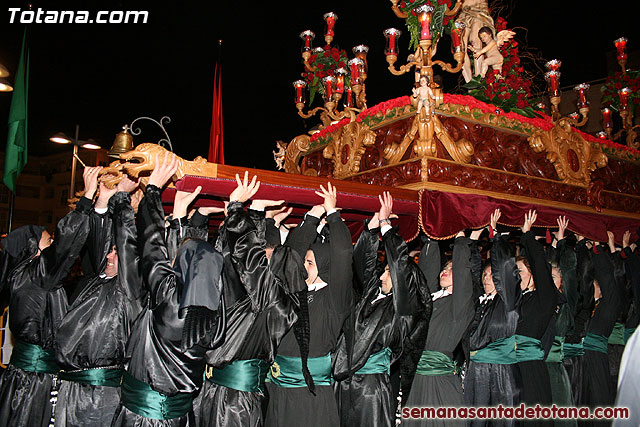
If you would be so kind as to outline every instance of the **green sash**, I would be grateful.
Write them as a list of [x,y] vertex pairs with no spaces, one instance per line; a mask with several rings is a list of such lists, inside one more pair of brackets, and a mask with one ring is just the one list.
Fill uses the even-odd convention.
[[355,374],[365,375],[366,374],[385,374],[389,375],[390,373],[391,356],[392,352],[389,347],[386,347],[381,350],[369,356],[366,362],[362,368],[355,372]]
[[619,345],[625,345],[624,335],[625,327],[624,329],[624,324],[620,323],[615,323],[615,325],[613,329],[611,334],[608,339],[608,344]]
[[248,392],[255,392],[264,393],[264,384],[265,378],[269,369],[269,365],[266,361],[259,359],[251,359],[247,360],[235,360],[228,365],[219,369],[214,367],[211,372],[207,366],[207,379],[214,383],[231,389]]
[[606,354],[608,353],[608,341],[607,337],[588,332],[585,337],[583,343],[584,349],[587,350],[600,352]]
[[441,352],[425,350],[423,351],[417,366],[416,374],[427,376],[437,376],[455,374],[456,372],[456,365],[448,356]]
[[470,352],[470,360],[477,363],[511,364],[517,363],[516,354],[516,343],[515,336],[509,336],[494,341],[483,348]]
[[626,346],[626,344],[633,333],[635,332],[636,328],[625,328],[624,331],[624,342]]
[[553,343],[549,352],[547,356],[546,361],[552,363],[561,362],[564,358],[564,352],[563,350],[565,338],[564,336],[555,336]]
[[60,371],[55,359],[53,350],[44,350],[41,346],[25,342],[20,340],[16,340],[12,352],[10,360],[10,364],[25,371],[39,373],[45,373],[56,374]]
[[563,347],[564,359],[568,359],[574,357],[579,357],[584,355],[584,347],[582,342],[578,343],[570,343],[564,342]]
[[75,371],[62,371],[58,374],[61,379],[73,382],[98,386],[119,387],[121,382],[122,376],[124,371],[118,367],[106,367],[104,368],[94,368]]
[[537,360],[544,360],[544,350],[542,349],[541,340],[530,337],[516,334],[515,336],[516,344],[516,358],[518,362],[532,361]]
[[[277,355],[270,369],[268,376],[268,380],[278,386],[287,388],[306,387],[302,371],[302,363],[301,358]],[[331,374],[331,354],[324,356],[312,358],[308,358],[307,365],[315,385],[331,385],[333,381]]]
[[121,392],[121,401],[126,408],[137,414],[147,418],[161,420],[167,420],[180,417],[186,414],[192,409],[193,397],[191,393],[182,393],[172,396],[168,396],[154,390],[147,384],[131,376],[128,372],[124,372],[122,379]]

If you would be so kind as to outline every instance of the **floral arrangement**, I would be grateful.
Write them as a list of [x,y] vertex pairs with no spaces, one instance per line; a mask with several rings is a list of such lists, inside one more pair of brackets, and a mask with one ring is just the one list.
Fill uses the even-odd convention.
[[[324,86],[321,80],[327,76],[334,76],[337,69],[343,68],[347,68],[348,59],[346,51],[326,44],[325,48],[316,48],[313,52],[308,61],[311,67],[315,67],[314,71],[305,70],[301,75],[306,81],[310,92],[309,105],[313,103],[316,93],[324,94]],[[345,75],[345,88],[350,87],[350,77]]]
[[[534,117],[539,115],[540,110],[531,104],[531,89],[532,81],[523,74],[524,70],[520,62],[518,44],[517,40],[511,39],[503,43],[500,48],[500,52],[504,58],[501,74],[498,70],[489,70],[484,78],[477,76],[461,87],[468,89],[470,95],[481,101],[495,105],[505,112],[514,112],[526,117]],[[503,18],[498,18],[496,22],[496,31],[498,32],[506,29],[507,23]]]
[[446,11],[452,7],[452,0],[403,0],[398,4],[399,8],[402,12],[407,13],[406,24],[410,37],[410,49],[417,49],[419,42],[419,38],[420,24],[415,9],[425,4],[430,5],[434,8],[430,28],[433,35],[433,43],[435,44],[441,35],[449,25],[453,25],[452,16],[445,16]]
[[608,76],[602,88],[603,97],[602,100],[602,105],[610,108],[618,112],[620,108],[620,100],[618,92],[622,88],[627,87],[631,89],[631,93],[629,95],[629,100],[628,104],[631,114],[633,114],[636,106],[640,103],[640,70],[630,70],[625,74],[623,76],[622,72],[616,72],[613,76]]

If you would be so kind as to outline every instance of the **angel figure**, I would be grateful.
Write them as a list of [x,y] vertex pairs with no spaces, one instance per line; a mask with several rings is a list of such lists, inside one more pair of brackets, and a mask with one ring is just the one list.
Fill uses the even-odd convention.
[[422,108],[424,108],[427,116],[430,116],[434,112],[433,106],[436,99],[435,95],[433,91],[429,86],[428,78],[425,76],[421,76],[419,80],[419,86],[412,89],[414,99],[415,97],[418,101],[416,114],[420,114]]
[[463,49],[465,56],[463,63],[462,74],[467,83],[473,78],[473,73],[469,56],[466,47],[468,46],[480,50],[482,47],[482,41],[479,39],[478,32],[482,27],[488,27],[494,30],[494,21],[490,14],[487,0],[464,0],[462,7],[456,21],[464,24],[466,29],[463,33],[462,42]]
[[286,156],[286,150],[287,144],[284,142],[280,140],[276,142],[277,148],[278,146],[278,151],[272,150],[273,155],[276,166],[278,170],[282,170],[284,167],[284,163]]
[[475,75],[479,75],[484,78],[490,66],[491,67],[501,73],[502,66],[504,59],[499,50],[501,46],[515,35],[515,32],[508,30],[501,30],[494,39],[493,32],[490,27],[483,27],[479,30],[478,35],[483,45],[482,49],[477,49],[470,45],[469,48],[474,53],[475,63]]

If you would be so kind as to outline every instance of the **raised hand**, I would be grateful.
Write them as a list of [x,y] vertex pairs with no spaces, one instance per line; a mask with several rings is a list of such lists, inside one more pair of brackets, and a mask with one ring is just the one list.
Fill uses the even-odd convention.
[[[125,174],[123,178],[118,184],[116,188],[117,192],[124,192],[131,193],[137,189],[139,184],[139,178],[134,179],[136,180],[131,179],[128,175]],[[102,193],[102,188],[101,191]]]
[[381,205],[378,213],[379,221],[389,223],[389,219],[392,214],[393,203],[393,199],[389,192],[383,192],[383,194],[379,196],[379,200]]
[[615,253],[615,240],[614,233],[610,231],[607,231],[608,241],[607,243],[611,253]]
[[268,217],[272,217],[274,219],[276,227],[279,227],[291,213],[292,213],[293,209],[292,207],[286,208],[286,206],[284,206],[277,210],[266,211],[269,213]]
[[148,184],[153,185],[159,188],[163,188],[165,185],[173,176],[177,171],[179,163],[176,155],[167,151],[161,162],[159,160],[159,155],[155,155],[155,166],[149,178]]
[[187,211],[188,207],[195,199],[200,193],[203,187],[199,186],[192,192],[176,191],[174,200],[173,217],[175,219],[181,218],[187,215]]
[[490,224],[491,230],[496,231],[497,227],[498,221],[501,215],[501,212],[499,208],[495,209],[490,218]]
[[323,205],[326,212],[329,212],[336,209],[337,203],[337,191],[335,187],[329,182],[328,182],[326,190],[321,184],[320,191],[315,191],[315,195],[316,194],[324,199]]
[[249,183],[249,175],[248,171],[245,171],[244,178],[240,180],[240,176],[236,173],[236,179],[238,186],[229,196],[229,202],[239,202],[244,203],[256,194],[260,186],[260,181],[257,181],[257,176],[254,175],[251,181]]
[[380,226],[379,219],[379,214],[380,213],[376,212],[368,223],[368,229],[371,230],[379,227]]
[[559,230],[553,234],[555,235],[557,240],[559,241],[563,240],[565,236],[565,232],[568,226],[569,222],[569,221],[565,216],[561,216],[557,218],[558,229]]
[[631,233],[630,234],[630,230],[626,230],[623,235],[622,242],[622,246],[623,248],[627,248],[629,246]]
[[99,188],[98,197],[95,204],[95,209],[105,209],[108,207],[108,203],[110,199],[118,190],[116,186],[110,189],[102,180],[99,184]]
[[[91,200],[94,196],[98,187],[98,177],[99,173],[103,168],[99,166],[97,167],[88,167],[84,168],[83,174],[84,186],[84,197],[85,197]],[[70,197],[74,197],[74,195],[70,195]]]
[[525,213],[525,218],[524,223],[521,229],[523,233],[528,233],[526,232],[530,231],[532,226],[535,222],[537,218],[537,214],[535,210],[529,210],[529,211],[526,215]]

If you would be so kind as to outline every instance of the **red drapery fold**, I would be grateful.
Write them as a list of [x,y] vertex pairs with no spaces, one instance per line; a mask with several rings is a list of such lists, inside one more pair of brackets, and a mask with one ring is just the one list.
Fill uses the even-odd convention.
[[224,164],[223,126],[222,100],[221,91],[221,67],[218,62],[215,67],[214,80],[212,114],[212,119],[210,133],[210,140],[208,158],[208,162],[215,163]]
[[622,237],[626,230],[631,231],[631,241],[635,241],[638,237],[636,231],[640,225],[640,220],[562,209],[540,205],[509,201],[481,195],[447,193],[439,191],[423,191],[421,197],[423,230],[430,236],[436,238],[445,238],[453,236],[462,229],[475,228],[488,225],[491,213],[498,207],[501,211],[500,224],[516,227],[523,225],[525,213],[532,209],[537,211],[537,220],[533,227],[548,228],[552,229],[557,228],[557,217],[566,216],[569,221],[569,230],[592,240],[603,242],[608,240],[607,231],[614,232],[616,243],[621,243]]

